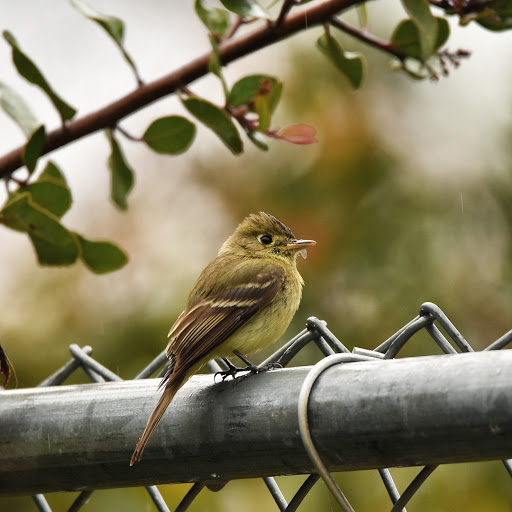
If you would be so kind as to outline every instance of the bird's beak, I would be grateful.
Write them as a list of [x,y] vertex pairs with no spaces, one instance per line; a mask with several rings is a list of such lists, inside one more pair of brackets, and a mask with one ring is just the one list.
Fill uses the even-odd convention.
[[288,249],[301,250],[307,247],[316,245],[316,241],[312,240],[304,240],[300,239],[302,240],[295,240],[292,242],[285,245],[285,248]]
[[312,240],[304,240],[300,239],[302,240],[295,240],[292,242],[285,245],[285,249],[289,249],[297,251],[301,254],[304,259],[308,258],[307,257],[307,253],[306,248],[312,246],[316,245],[316,241]]

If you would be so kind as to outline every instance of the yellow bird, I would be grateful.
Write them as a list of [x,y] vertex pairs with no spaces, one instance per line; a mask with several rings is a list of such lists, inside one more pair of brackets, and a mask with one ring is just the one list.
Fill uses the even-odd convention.
[[[166,353],[169,360],[169,368],[160,384],[164,390],[148,422],[131,458],[130,465],[140,460],[149,439],[176,393],[185,382],[211,359],[236,355],[247,364],[245,356],[267,347],[283,335],[298,308],[302,294],[303,280],[297,269],[296,262],[298,254],[306,255],[306,248],[317,243],[312,240],[296,239],[291,230],[273,216],[261,212],[249,216],[240,223],[233,234],[225,241],[215,259],[210,262],[200,275],[188,298],[185,308],[171,328]],[[234,374],[237,369],[229,363],[230,369],[225,374]]]

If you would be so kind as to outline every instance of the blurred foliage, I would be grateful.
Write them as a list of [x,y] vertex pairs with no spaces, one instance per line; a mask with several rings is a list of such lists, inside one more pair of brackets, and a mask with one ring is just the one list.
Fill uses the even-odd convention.
[[[241,218],[246,212],[262,208],[285,220],[301,237],[316,238],[318,245],[310,250],[308,262],[299,262],[306,281],[302,318],[311,314],[327,319],[330,327],[348,346],[374,347],[415,315],[421,303],[427,300],[438,303],[479,349],[509,329],[511,261],[509,235],[511,228],[510,176],[497,176],[491,169],[472,181],[463,175],[444,181],[435,181],[432,177],[407,168],[386,144],[368,106],[368,96],[340,89],[330,71],[302,54],[294,73],[286,82],[293,85],[285,91],[289,105],[301,105],[301,98],[309,98],[299,117],[315,120],[320,140],[318,147],[305,149],[307,163],[288,151],[279,152],[263,162],[223,164],[222,171],[210,159],[194,167],[198,179],[221,195],[223,203],[230,206],[234,218]],[[431,353],[436,347],[428,346],[417,350]],[[323,91],[312,97],[307,91]]]
[[[372,103],[372,95],[378,94],[380,102],[400,101],[404,110],[411,101],[405,79],[370,81],[365,89],[355,93],[338,80],[338,75],[314,54],[314,47],[309,53],[302,49],[293,57],[283,96],[288,116],[307,120],[317,128],[319,144],[305,148],[289,147],[273,141],[268,154],[250,150],[239,159],[213,148],[193,158],[188,176],[203,198],[213,199],[230,221],[215,247],[207,247],[211,258],[237,222],[250,212],[264,210],[280,218],[299,236],[316,239],[318,243],[299,264],[306,283],[303,302],[287,335],[291,336],[303,328],[307,316],[321,317],[346,346],[375,347],[416,315],[422,302],[431,301],[439,305],[477,350],[482,348],[511,328],[512,292],[512,175],[489,168],[477,176],[457,175],[440,181],[438,169],[421,173],[388,145]],[[142,260],[162,251],[162,246],[145,246],[139,231],[127,229],[118,236],[128,245],[142,248],[142,253],[121,272],[101,278],[101,285],[83,269],[22,271],[2,300],[11,317],[4,324],[1,341],[16,370],[19,387],[33,386],[67,361],[66,347],[71,343],[94,346],[93,356],[125,378],[131,378],[164,347],[167,331],[181,309],[196,274],[207,262],[206,258],[192,270],[184,265],[192,243],[213,244],[204,227],[190,221],[188,216],[198,203],[187,206],[181,218],[189,237],[175,239],[186,255],[169,278],[162,266],[158,290],[139,287]],[[512,484],[500,462],[442,466],[434,473],[408,507],[410,511],[504,512],[510,510]],[[204,490],[189,511],[278,510],[261,480],[231,482],[219,494]],[[386,510],[389,502],[376,471],[340,474],[337,479],[358,512]],[[117,509],[130,510],[154,510],[144,489],[96,491],[84,511]],[[335,502],[320,481],[307,497],[300,511],[337,510]],[[135,215],[148,208],[153,222],[165,222],[170,199],[164,195],[133,206]],[[438,348],[425,336],[416,336],[402,355],[438,354]],[[36,510],[29,497],[0,499],[0,509],[18,512]],[[161,490],[171,509],[177,505],[189,485],[162,486]],[[305,477],[278,477],[286,498],[290,499]],[[48,496],[54,511],[67,510],[76,494]],[[418,469],[393,469],[400,491],[405,488]],[[312,364],[321,356],[311,346],[293,362],[297,364]],[[173,189],[175,176],[162,176],[159,187]],[[512,157],[504,135],[503,154],[509,168]],[[409,140],[398,121],[396,129],[406,147]],[[87,382],[87,378],[78,375],[70,382]],[[211,211],[211,223],[216,223],[216,211]]]
[[[163,154],[178,155],[188,150],[196,136],[196,125],[180,115],[166,116],[152,121],[141,138],[130,134],[118,125],[120,120],[151,102],[177,91],[187,112],[215,133],[233,154],[239,155],[245,149],[237,127],[241,127],[253,144],[261,150],[268,150],[267,137],[303,146],[317,142],[315,128],[302,122],[279,130],[272,127],[272,117],[281,97],[282,83],[274,77],[259,75],[245,76],[230,90],[224,75],[224,67],[232,61],[296,32],[308,29],[308,24],[294,28],[294,21],[307,10],[291,19],[287,15],[302,2],[269,2],[269,11],[257,2],[244,0],[220,0],[226,10],[211,7],[199,0],[195,1],[195,12],[207,31],[212,50],[208,60],[208,70],[220,80],[226,101],[221,107],[189,90],[187,83],[205,75],[197,59],[179,70],[180,77],[170,74],[155,88],[142,89],[141,99],[125,96],[81,120],[81,124],[64,123],[73,119],[77,111],[57,94],[34,61],[22,51],[15,36],[7,29],[1,34],[12,49],[12,62],[22,78],[40,88],[59,113],[63,126],[47,134],[46,125],[39,125],[27,102],[7,84],[0,83],[0,107],[26,134],[27,142],[3,161],[0,175],[5,182],[7,201],[0,211],[0,225],[28,234],[37,254],[39,265],[68,266],[81,258],[90,270],[97,273],[108,273],[122,268],[128,259],[123,250],[109,241],[92,242],[62,226],[50,207],[38,203],[32,195],[16,198],[29,185],[41,156],[98,130],[107,129],[112,152],[107,161],[112,174],[111,199],[118,208],[127,209],[127,198],[133,187],[134,175],[113,132],[117,130],[131,141],[144,141],[153,151]],[[316,5],[309,11],[314,25],[323,24],[324,34],[317,39],[317,45],[355,89],[362,86],[366,65],[365,54],[345,51],[330,30],[331,25],[384,54],[393,56],[392,69],[401,70],[417,80],[429,79],[435,81],[450,75],[450,66],[455,68],[472,53],[463,49],[452,51],[444,47],[450,37],[450,23],[444,18],[435,17],[430,7],[436,7],[447,15],[457,15],[461,27],[475,21],[488,30],[505,31],[512,27],[509,1],[469,0],[462,2],[429,2],[425,0],[400,0],[409,18],[399,22],[389,41],[377,39],[370,31],[364,1],[357,6],[359,19],[364,26],[362,30],[337,18],[346,10],[334,2]],[[145,84],[124,44],[125,23],[119,18],[99,12],[82,0],[70,0],[70,4],[81,14],[101,27],[115,44],[132,71],[140,88]],[[255,32],[247,39],[232,39],[243,25],[259,21],[261,33]],[[221,50],[220,45],[235,41],[235,56]],[[24,165],[28,174],[22,178],[18,172]]]

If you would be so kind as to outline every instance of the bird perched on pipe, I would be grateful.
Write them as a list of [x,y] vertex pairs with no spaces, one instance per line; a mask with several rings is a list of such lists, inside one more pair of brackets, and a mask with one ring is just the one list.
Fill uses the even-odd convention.
[[[169,367],[161,383],[163,392],[148,422],[131,458],[130,465],[140,460],[150,437],[176,393],[185,382],[211,359],[236,355],[247,364],[246,356],[264,348],[276,341],[285,332],[299,305],[302,294],[303,280],[297,269],[296,262],[298,254],[306,255],[306,248],[315,245],[316,241],[297,239],[289,228],[271,215],[262,212],[248,216],[240,223],[233,234],[225,241],[215,259],[210,262],[200,275],[188,298],[185,308],[171,328],[166,353],[169,360]],[[230,369],[225,373],[234,375],[238,369],[226,360]],[[260,368],[249,365],[248,369],[257,372]]]

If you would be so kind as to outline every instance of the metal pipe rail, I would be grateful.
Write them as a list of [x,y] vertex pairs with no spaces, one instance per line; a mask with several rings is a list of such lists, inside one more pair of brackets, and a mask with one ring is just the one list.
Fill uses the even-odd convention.
[[[216,383],[211,375],[194,376],[177,394],[148,445],[142,462],[133,467],[128,464],[133,449],[157,400],[157,379],[15,390],[0,392],[0,495],[24,494],[199,481],[218,488],[231,479],[284,474],[304,474],[316,471],[303,445],[298,426],[299,393],[311,367],[297,367]],[[329,471],[340,471],[508,458],[512,456],[512,351],[486,352],[345,363],[327,368],[314,384],[309,401],[309,425],[316,448]]]

